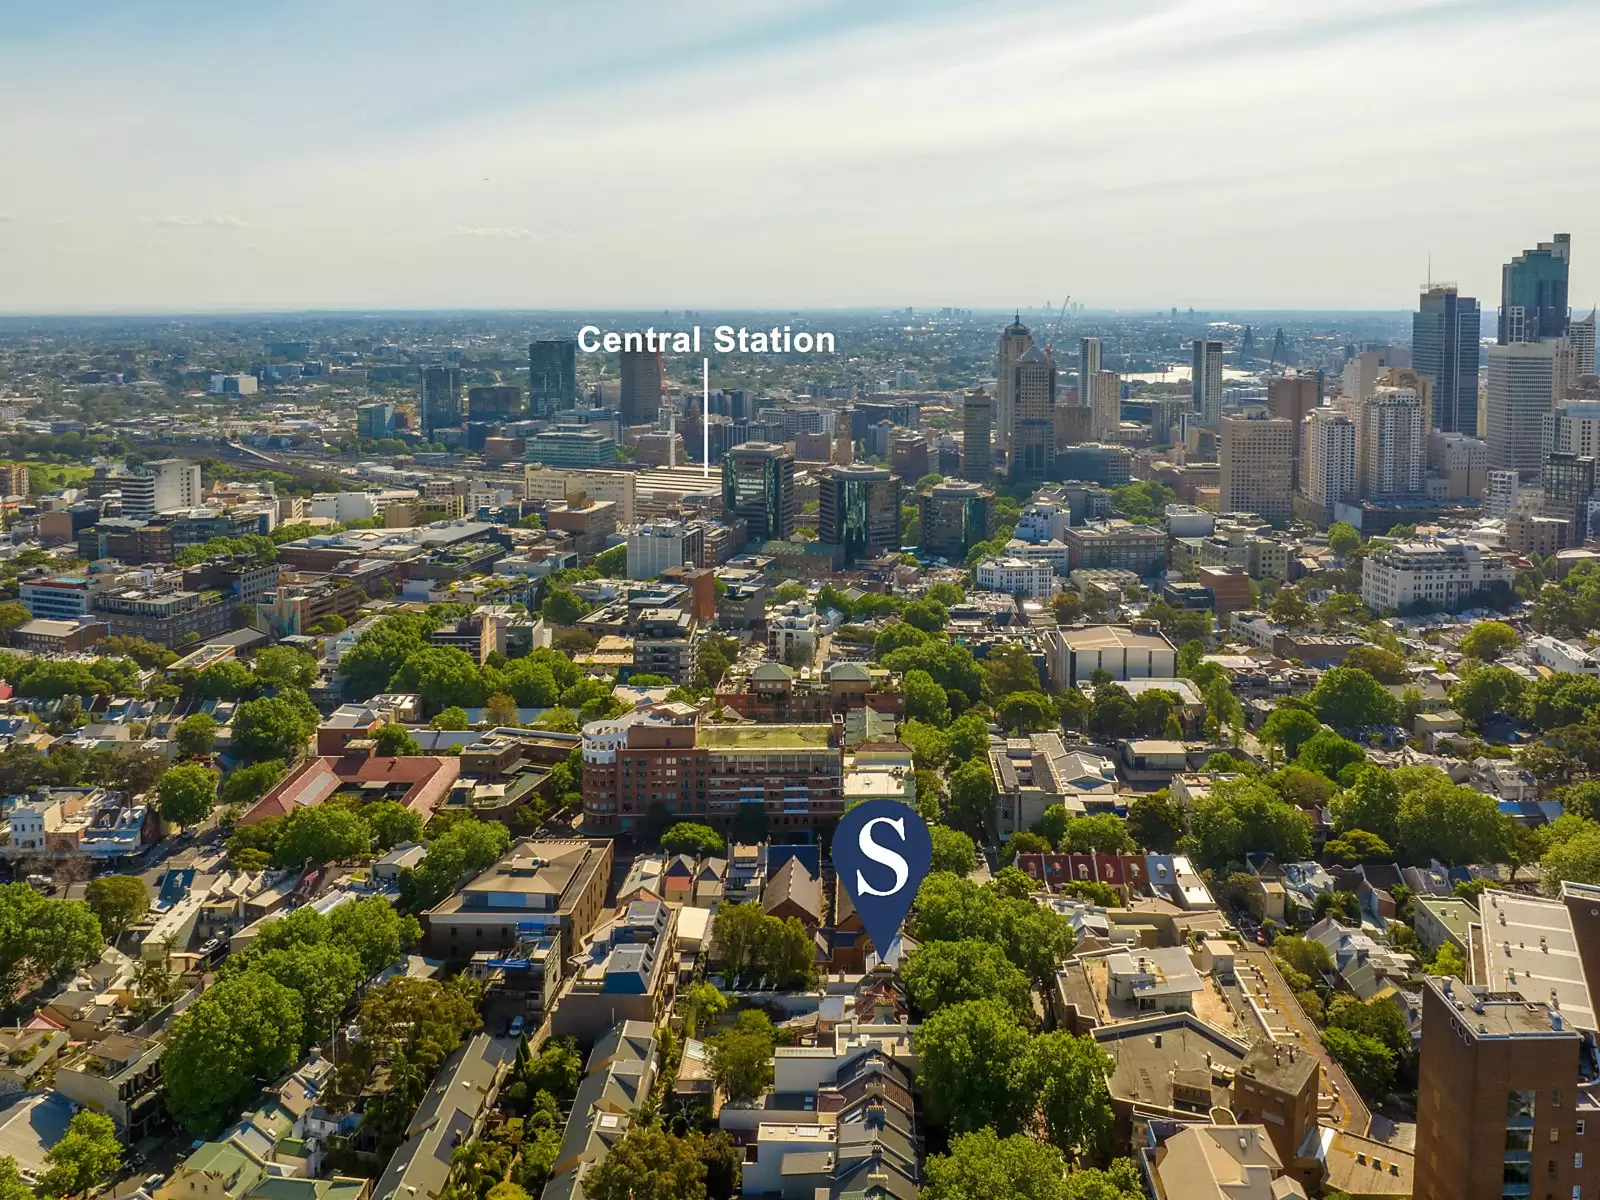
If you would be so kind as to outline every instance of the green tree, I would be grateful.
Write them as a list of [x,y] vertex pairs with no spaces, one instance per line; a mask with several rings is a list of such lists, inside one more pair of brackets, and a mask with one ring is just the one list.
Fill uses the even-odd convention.
[[1319,773],[1331,780],[1338,781],[1347,769],[1366,760],[1366,752],[1362,747],[1328,730],[1324,730],[1315,734],[1304,742],[1295,759],[1295,765],[1307,770]]
[[319,721],[314,708],[308,713],[282,695],[243,702],[239,705],[234,716],[231,746],[233,753],[249,764],[273,759],[291,762],[299,758]]
[[1024,1072],[1027,1092],[1035,1097],[1050,1141],[1070,1157],[1094,1153],[1109,1147],[1113,1118],[1106,1078],[1113,1062],[1093,1038],[1057,1031],[1037,1036],[1030,1045]]
[[965,760],[949,777],[949,812],[952,826],[980,836],[989,829],[993,821],[997,792],[990,764],[985,758]]
[[947,871],[964,876],[970,874],[977,867],[977,854],[972,838],[962,832],[939,825],[933,825],[929,830],[932,842],[932,858],[931,871]]
[[1077,853],[1104,853],[1113,854],[1130,853],[1137,849],[1122,820],[1112,814],[1106,813],[1074,818],[1067,823],[1061,845],[1062,849]]
[[99,922],[102,933],[107,942],[114,944],[125,930],[140,919],[149,909],[149,895],[143,879],[134,875],[104,875],[92,879],[87,886],[85,896],[86,903]]
[[1522,704],[1525,688],[1522,678],[1506,668],[1490,666],[1467,671],[1450,692],[1451,703],[1455,710],[1475,726],[1481,726],[1498,714],[1516,712]]
[[1467,964],[1464,956],[1454,943],[1447,941],[1440,945],[1434,959],[1427,967],[1427,973],[1433,975],[1450,975],[1465,982]]
[[1542,886],[1546,892],[1553,895],[1558,893],[1562,882],[1571,882],[1583,884],[1600,884],[1600,826],[1586,822],[1576,833],[1550,845],[1542,859]]
[[902,973],[908,995],[916,1009],[926,1015],[952,1005],[978,1000],[998,1000],[1017,1012],[1030,1012],[1029,978],[1008,960],[1000,946],[985,941],[965,940],[953,942],[930,942],[919,947],[906,961]]
[[297,809],[286,818],[276,849],[276,861],[280,867],[292,868],[311,863],[324,864],[363,859],[370,855],[372,832],[360,815],[339,804],[327,803]]
[[217,722],[206,713],[195,713],[181,721],[173,731],[173,738],[183,756],[194,757],[210,753],[215,745]]
[[1494,860],[1502,843],[1499,808],[1494,798],[1469,788],[1452,784],[1442,777],[1438,780],[1401,795],[1398,814],[1399,844],[1410,858],[1420,861],[1436,858],[1447,865],[1461,865]]
[[1393,685],[1405,683],[1409,678],[1403,656],[1381,646],[1363,645],[1354,647],[1349,651],[1343,665],[1347,668],[1363,670],[1382,684]]
[[625,576],[627,568],[627,547],[624,542],[599,554],[594,561],[594,568],[600,573],[601,577],[618,578]]
[[709,1064],[714,1079],[733,1101],[758,1099],[772,1082],[775,1033],[771,1020],[759,1008],[741,1012],[733,1026],[708,1039]]
[[466,731],[471,727],[465,711],[460,706],[451,706],[446,708],[433,718],[430,724],[433,729],[443,731]]
[[540,607],[540,613],[554,625],[573,625],[588,613],[590,606],[568,587],[552,584],[547,586]]
[[1029,1063],[1029,1037],[1012,1009],[996,998],[957,1003],[938,1009],[924,1021],[913,1040],[922,1066],[921,1083],[935,1116],[955,1133],[967,1133],[987,1126],[1007,1136],[1022,1129],[1031,1107],[1023,1079]]
[[1327,538],[1330,549],[1341,558],[1346,556],[1362,544],[1361,534],[1352,526],[1344,522],[1333,522],[1327,532]]
[[1359,727],[1388,724],[1394,719],[1396,708],[1395,700],[1371,674],[1357,668],[1340,666],[1327,671],[1310,693],[1309,699],[1317,716],[1325,723],[1337,729],[1350,729]]
[[328,919],[328,941],[356,955],[363,977],[369,977],[393,963],[420,940],[421,930],[415,918],[402,915],[383,897],[372,896],[334,908]]
[[724,837],[714,829],[706,825],[693,822],[678,822],[667,829],[660,840],[663,851],[674,854],[688,854],[698,858],[711,857],[722,853],[725,847]]
[[1321,724],[1314,715],[1303,710],[1291,708],[1277,708],[1268,716],[1261,729],[1260,738],[1262,742],[1282,748],[1285,758],[1291,760],[1295,758],[1303,744],[1322,730]]
[[1103,683],[1096,686],[1091,700],[1087,723],[1088,731],[1113,742],[1131,736],[1139,730],[1139,710],[1129,693],[1123,688],[1113,683]]
[[1384,863],[1393,861],[1393,851],[1390,845],[1378,836],[1362,829],[1353,829],[1331,840],[1324,845],[1324,856],[1336,863],[1346,866],[1353,866],[1364,863]]
[[1066,1164],[1060,1151],[1050,1144],[1019,1133],[1002,1139],[989,1127],[955,1137],[945,1155],[931,1155],[926,1163],[922,1200],[999,1200],[1004,1197],[1019,1200],[1068,1200]]
[[379,801],[363,806],[359,815],[369,828],[376,841],[379,850],[386,852],[403,843],[418,843],[423,840],[424,824],[422,816],[396,801]]
[[1460,649],[1464,655],[1486,662],[1492,662],[1519,644],[1519,638],[1515,629],[1506,623],[1497,621],[1485,621],[1475,625],[1460,642]]
[[169,1109],[184,1127],[197,1135],[210,1136],[234,1118],[261,1084],[282,1075],[298,1058],[302,1044],[303,1022],[300,997],[293,991],[267,976],[249,971],[220,981],[200,997],[173,1024],[161,1065]]
[[285,646],[269,646],[259,651],[254,663],[254,672],[262,682],[275,687],[290,686],[304,690],[312,687],[317,680],[318,672],[316,659],[291,647]]
[[431,907],[450,894],[466,874],[483,870],[499,859],[510,846],[509,830],[498,822],[483,822],[469,818],[458,822],[430,843],[426,854],[416,870],[402,878],[402,900],[411,912],[420,912]]
[[228,775],[223,782],[221,789],[221,801],[229,805],[250,804],[268,792],[286,772],[286,764],[280,760],[270,760],[239,768]]
[[1138,848],[1155,853],[1171,853],[1187,829],[1183,806],[1170,798],[1165,788],[1157,792],[1136,797],[1129,806],[1125,830]]
[[1281,861],[1302,861],[1311,854],[1311,825],[1304,812],[1284,802],[1267,784],[1249,779],[1216,784],[1210,794],[1195,802],[1191,822],[1191,833],[1196,841],[1200,865],[1215,869],[1242,862],[1248,852],[1266,851]]
[[1396,1065],[1395,1054],[1378,1039],[1340,1027],[1329,1027],[1324,1031],[1323,1042],[1330,1054],[1344,1069],[1359,1092],[1374,1100],[1384,1098],[1394,1087]]
[[680,1138],[653,1126],[635,1124],[611,1149],[609,1154],[583,1177],[583,1193],[587,1200],[678,1200],[706,1195],[707,1170],[697,1134],[687,1138]]
[[1295,972],[1312,979],[1318,979],[1334,969],[1333,959],[1326,946],[1317,941],[1296,936],[1283,936],[1273,944],[1273,954]]
[[1335,831],[1342,834],[1354,830],[1364,830],[1392,846],[1399,838],[1399,789],[1391,773],[1372,766],[1362,768],[1348,788],[1332,797],[1330,807]]
[[1034,892],[1035,886],[1031,878],[1017,867],[1008,865],[1001,868],[990,881],[989,886],[1000,896],[1017,899],[1026,899]]
[[309,1040],[328,1029],[364,978],[359,958],[349,949],[326,942],[318,944],[297,946],[242,956],[248,974],[262,974],[290,989],[299,997],[303,1035]]
[[86,1194],[115,1177],[122,1166],[123,1150],[111,1117],[83,1108],[72,1117],[63,1136],[44,1153],[48,1169],[40,1179],[39,1188],[42,1195],[66,1197]]
[[1152,689],[1140,693],[1135,702],[1139,731],[1151,737],[1162,737],[1167,735],[1169,724],[1175,722],[1180,701],[1176,693],[1162,689]]
[[1020,643],[1008,643],[992,648],[982,664],[984,675],[990,695],[999,697],[1019,692],[1038,692],[1042,690],[1033,658]]
[[1020,692],[1010,694],[1000,699],[995,705],[998,721],[1016,736],[1024,736],[1029,733],[1050,728],[1059,723],[1057,708],[1050,698],[1039,692]]
[[217,798],[218,776],[208,768],[194,764],[179,764],[166,771],[157,782],[155,787],[162,816],[171,823],[187,826],[197,825],[211,814]]
[[405,727],[392,723],[381,726],[373,735],[376,754],[383,757],[410,756],[420,755],[421,750],[420,746]]
[[36,1200],[36,1195],[32,1187],[22,1178],[14,1157],[10,1155],[0,1156],[0,1200]]

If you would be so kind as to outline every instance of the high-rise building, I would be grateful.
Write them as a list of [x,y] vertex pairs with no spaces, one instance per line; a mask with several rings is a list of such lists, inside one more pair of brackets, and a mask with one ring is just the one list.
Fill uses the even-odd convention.
[[729,451],[723,459],[723,507],[727,519],[745,519],[751,540],[788,539],[793,533],[796,507],[793,456],[781,445],[762,442],[746,442]]
[[865,464],[855,464],[850,466],[837,466],[819,471],[818,539],[821,543],[842,547],[845,562],[876,557],[899,546],[899,528],[901,480],[886,469]]
[[1412,355],[1414,368],[1432,381],[1431,427],[1444,432],[1458,432],[1477,436],[1479,349],[1481,338],[1481,313],[1477,299],[1460,296],[1453,285],[1443,284],[1431,287],[1421,295],[1418,312],[1413,315]]
[[30,478],[29,467],[25,464],[19,465],[0,465],[0,496],[26,496],[30,488]]
[[1287,375],[1271,379],[1268,386],[1267,408],[1271,416],[1289,420],[1294,430],[1291,481],[1293,489],[1299,489],[1304,437],[1304,419],[1318,404],[1318,381],[1315,375]]
[[1055,446],[1055,421],[1057,370],[1053,356],[1048,348],[1030,347],[1017,361],[1012,369],[1011,386],[1011,426],[1006,477],[1013,482],[1042,482],[1050,478]]
[[1222,341],[1198,339],[1193,342],[1191,389],[1191,408],[1200,415],[1204,426],[1216,429],[1221,418],[1223,401],[1223,361],[1224,347]]
[[1379,386],[1359,405],[1357,426],[1358,492],[1362,498],[1396,498],[1417,496],[1423,489],[1427,427],[1421,399],[1414,388]]
[[1562,519],[1568,523],[1567,544],[1580,543],[1586,539],[1589,501],[1595,490],[1596,460],[1592,456],[1558,452],[1546,454],[1541,476],[1543,515]]
[[1489,463],[1492,468],[1513,469],[1530,478],[1536,476],[1542,465],[1545,418],[1550,415],[1560,394],[1557,386],[1563,374],[1560,359],[1570,348],[1561,338],[1542,341],[1496,344],[1489,347],[1486,392],[1486,439],[1489,450]]
[[435,429],[460,425],[462,420],[462,375],[459,366],[437,364],[424,367],[421,372],[421,383],[419,399],[419,419],[424,436],[430,438]]
[[962,427],[962,476],[971,482],[986,483],[992,474],[991,435],[994,423],[994,401],[982,388],[965,391],[963,398]]
[[998,448],[1009,464],[1014,426],[1013,412],[1015,380],[1015,367],[1025,353],[1034,347],[1034,342],[1030,330],[1021,323],[1018,314],[1012,323],[1003,330],[997,343],[997,380],[995,410],[996,431]]
[[519,417],[523,407],[521,386],[514,383],[476,386],[468,389],[467,417],[474,422],[499,423]]
[[1488,447],[1481,439],[1454,432],[1439,432],[1428,435],[1427,464],[1430,476],[1429,493],[1436,496],[1435,483],[1442,483],[1443,498],[1450,500],[1478,499],[1482,496],[1487,483]]
[[172,458],[153,461],[135,467],[121,478],[122,516],[135,520],[148,520],[161,512],[199,507],[203,492],[200,466],[188,460]]
[[1570,401],[1565,403],[1559,403],[1553,412],[1544,418],[1543,450],[1558,452],[1600,457],[1600,401]]
[[625,351],[620,352],[620,419],[625,426],[656,424],[665,393],[664,363],[659,351]]
[[1573,348],[1573,358],[1574,376],[1579,377],[1594,375],[1596,371],[1596,311],[1592,309],[1588,317],[1569,323],[1568,336]]
[[395,430],[395,407],[394,403],[381,401],[357,406],[357,434],[360,438],[373,440],[391,437]]
[[1091,407],[1091,435],[1097,440],[1106,440],[1119,429],[1121,422],[1121,376],[1116,372],[1100,370],[1089,376],[1087,400],[1080,399],[1080,403],[1088,403]]
[[975,482],[947,480],[917,497],[920,514],[919,548],[926,555],[943,557],[960,564],[973,546],[990,538],[995,531],[994,492]]
[[546,419],[576,406],[577,392],[575,365],[576,343],[572,338],[538,339],[529,345],[530,372],[529,415],[538,419]]
[[1083,337],[1080,341],[1077,404],[1086,406],[1091,404],[1092,389],[1094,378],[1103,368],[1103,347],[1100,337]]
[[1303,426],[1301,493],[1313,504],[1329,511],[1334,504],[1354,498],[1357,477],[1356,424],[1342,412],[1323,405],[1312,410]]
[[839,412],[836,421],[833,460],[836,465],[852,465],[855,441],[854,409],[847,407]]
[[1498,319],[1497,342],[1502,345],[1563,337],[1568,328],[1568,279],[1570,266],[1571,242],[1569,234],[1557,234],[1551,242],[1540,243],[1536,248],[1525,251],[1503,267],[1501,303]]
[[1250,512],[1270,522],[1283,523],[1288,521],[1292,512],[1291,476],[1294,429],[1286,419],[1272,417],[1233,416],[1220,418],[1221,434],[1219,512]]

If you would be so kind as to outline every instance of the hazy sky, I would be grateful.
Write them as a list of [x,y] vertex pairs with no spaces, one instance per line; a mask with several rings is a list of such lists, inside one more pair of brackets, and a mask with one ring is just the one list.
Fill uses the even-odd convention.
[[178,308],[1036,305],[1069,293],[1090,307],[1410,308],[1428,268],[1495,305],[1500,262],[1560,229],[1574,235],[1573,307],[1600,297],[1599,5],[1587,0],[1026,0],[961,4],[903,0],[500,0],[496,2],[123,0],[0,2],[0,311],[167,310]]

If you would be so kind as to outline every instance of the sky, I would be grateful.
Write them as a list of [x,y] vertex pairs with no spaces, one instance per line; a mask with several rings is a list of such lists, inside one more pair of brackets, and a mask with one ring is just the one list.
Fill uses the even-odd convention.
[[1559,231],[1573,234],[1572,306],[1600,299],[1599,5],[1586,0],[989,0],[602,0],[424,3],[419,0],[78,0],[70,4],[0,2],[0,313],[368,308],[1005,307],[1072,298],[1090,308],[1409,309],[1430,272],[1495,307],[1501,262]]

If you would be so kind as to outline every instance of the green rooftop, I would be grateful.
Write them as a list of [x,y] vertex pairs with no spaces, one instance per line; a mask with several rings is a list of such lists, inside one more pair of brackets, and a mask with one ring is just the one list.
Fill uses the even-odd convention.
[[697,745],[702,748],[729,750],[772,751],[826,749],[829,745],[831,726],[822,724],[788,725],[750,725],[701,725],[698,730]]

